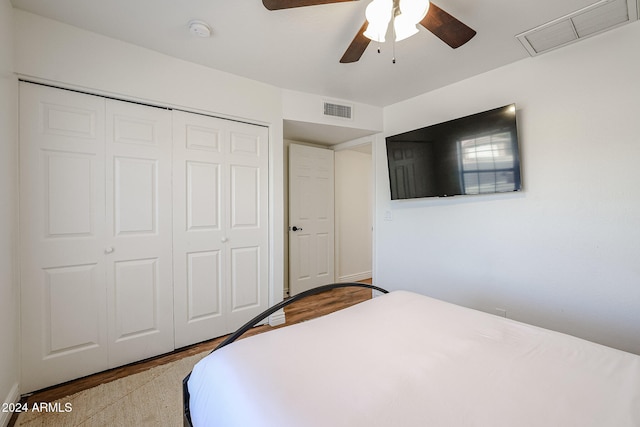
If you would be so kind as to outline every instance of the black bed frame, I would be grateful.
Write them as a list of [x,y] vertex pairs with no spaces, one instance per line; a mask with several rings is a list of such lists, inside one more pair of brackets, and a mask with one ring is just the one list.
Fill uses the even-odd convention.
[[[355,282],[350,282],[346,283],[337,283],[321,286],[302,292],[279,303],[269,308],[246,323],[236,331],[230,335],[211,352],[213,352],[235,341],[247,331],[272,314],[290,304],[312,295],[338,288],[357,287],[368,288],[383,293],[389,293],[384,289],[370,284]],[[187,384],[191,374],[190,372],[183,380],[182,384],[183,394],[183,417],[184,427],[192,427],[189,404],[189,393]]]

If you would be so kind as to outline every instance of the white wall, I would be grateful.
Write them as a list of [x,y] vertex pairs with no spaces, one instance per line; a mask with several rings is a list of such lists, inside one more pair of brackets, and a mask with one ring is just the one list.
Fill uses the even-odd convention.
[[[497,307],[506,309],[507,316],[640,354],[640,126],[640,21],[564,48],[519,62],[385,108],[385,136],[511,103],[517,102],[524,192],[497,196],[475,196],[395,202],[390,201],[384,140],[380,135],[376,145],[376,284],[392,289],[405,288],[493,313]],[[392,220],[384,220],[385,213],[392,214]]]
[[358,151],[354,149],[335,150],[335,193],[336,281],[342,282],[363,280],[372,277],[372,154]]
[[96,93],[211,114],[226,118],[233,118],[270,126],[270,217],[271,293],[271,304],[283,300],[283,178],[282,96],[279,88],[177,59],[143,48],[106,37],[22,11],[14,10],[15,22],[15,69],[18,74],[27,79]]
[[279,88],[167,56],[150,50],[15,9],[16,72],[26,78],[116,97],[210,113],[225,117],[282,125],[282,96]]
[[[18,204],[17,187],[17,79],[13,73],[13,20],[12,7],[9,0],[0,0],[0,399],[4,402],[15,402],[19,397],[18,383],[19,379],[18,311],[19,297],[15,265],[15,247],[17,224],[16,208]],[[0,425],[6,425],[10,417],[10,413],[0,412]]]

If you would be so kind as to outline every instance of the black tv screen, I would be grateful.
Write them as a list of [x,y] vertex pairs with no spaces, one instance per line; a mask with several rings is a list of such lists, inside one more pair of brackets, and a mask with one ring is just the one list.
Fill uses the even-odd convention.
[[520,159],[518,145],[515,103],[506,106],[388,137],[386,139],[388,165],[392,200],[431,197],[511,192],[521,190]]

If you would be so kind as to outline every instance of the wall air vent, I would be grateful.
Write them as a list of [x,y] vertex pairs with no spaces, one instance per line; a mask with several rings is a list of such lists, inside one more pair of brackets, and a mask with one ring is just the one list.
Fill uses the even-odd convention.
[[324,115],[327,116],[336,117],[344,119],[352,119],[353,106],[349,105],[340,104],[324,101]]
[[637,0],[601,0],[593,4],[567,15],[520,34],[516,36],[530,55],[534,56],[575,42],[588,37],[638,19],[638,5]]

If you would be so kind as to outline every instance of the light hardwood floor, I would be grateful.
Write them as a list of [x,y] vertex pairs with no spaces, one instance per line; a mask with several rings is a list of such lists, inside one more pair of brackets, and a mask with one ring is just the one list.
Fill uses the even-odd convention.
[[[177,350],[173,352],[143,361],[99,373],[56,386],[41,390],[27,396],[23,396],[22,401],[30,404],[34,402],[51,402],[98,385],[119,379],[148,369],[215,348],[225,337],[218,338]],[[276,328],[289,325],[312,319],[356,304],[371,298],[371,289],[352,287],[336,289],[318,294],[293,303],[285,308],[286,323]],[[252,328],[243,337],[258,334],[275,328],[268,325]],[[361,282],[371,284],[371,280],[364,280]],[[12,426],[15,421],[13,418],[8,426]]]

